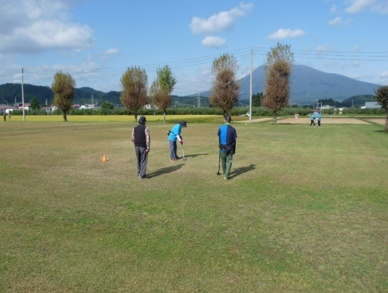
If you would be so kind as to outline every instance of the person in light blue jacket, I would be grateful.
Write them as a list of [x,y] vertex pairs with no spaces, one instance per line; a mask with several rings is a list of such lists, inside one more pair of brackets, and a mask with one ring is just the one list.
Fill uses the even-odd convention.
[[170,131],[168,131],[168,137],[170,153],[170,160],[172,161],[176,161],[180,159],[177,154],[177,140],[179,141],[182,146],[183,146],[183,140],[181,135],[182,127],[187,127],[187,122],[183,120],[178,123],[179,124],[174,125]]
[[310,120],[311,118],[310,126],[312,126],[312,124],[315,128],[315,116],[313,112],[311,115],[311,116]]

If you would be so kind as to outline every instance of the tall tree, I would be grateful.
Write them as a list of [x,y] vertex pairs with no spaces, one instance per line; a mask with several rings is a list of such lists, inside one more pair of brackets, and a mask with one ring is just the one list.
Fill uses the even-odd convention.
[[112,110],[114,107],[115,106],[111,103],[107,101],[104,101],[101,105],[101,109]]
[[149,99],[147,95],[147,90],[148,78],[145,70],[135,66],[134,67],[128,68],[121,78],[122,91],[120,96],[120,100],[123,106],[130,111],[134,112],[134,117],[137,122],[138,111],[148,103]]
[[267,55],[267,60],[265,66],[265,82],[264,86],[265,90],[265,95],[262,101],[263,106],[272,110],[273,112],[273,123],[277,124],[277,112],[288,105],[290,92],[290,79],[293,60],[293,54],[290,49],[290,45],[283,45],[278,43],[276,47],[272,48],[270,52]]
[[388,86],[382,86],[378,88],[375,93],[376,94],[375,98],[378,104],[381,105],[381,108],[385,109],[385,110],[387,114],[385,128],[385,132],[387,132],[388,134]]
[[30,101],[30,106],[29,108],[33,110],[39,110],[40,108],[40,106],[37,98],[35,97],[33,97]]
[[238,101],[240,86],[236,80],[236,72],[238,67],[236,59],[231,55],[227,54],[223,54],[218,58],[213,61],[212,68],[212,72],[214,77],[212,87],[210,99],[210,104],[218,108],[222,111],[224,115],[228,113]]
[[67,113],[71,108],[73,103],[73,99],[75,95],[75,82],[71,75],[67,73],[63,73],[60,71],[55,74],[53,84],[52,82],[51,88],[54,94],[54,99],[53,104],[59,108],[63,113],[63,117],[64,121],[67,121]]
[[163,110],[163,122],[165,122],[166,116],[166,109],[171,106],[172,99],[171,98],[171,94],[177,82],[169,66],[165,65],[164,67],[157,69],[156,75],[156,79],[152,83],[150,91],[153,101],[154,105]]
[[257,93],[252,95],[252,106],[255,107],[260,107],[262,103],[262,100],[264,96],[263,93]]

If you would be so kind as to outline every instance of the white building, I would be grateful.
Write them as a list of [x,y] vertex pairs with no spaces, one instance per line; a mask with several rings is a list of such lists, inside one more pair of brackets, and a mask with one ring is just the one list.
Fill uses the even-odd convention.
[[78,108],[81,109],[95,109],[96,107],[96,105],[94,104],[84,104],[86,105],[82,105]]
[[381,106],[376,102],[365,102],[365,106],[361,108],[381,108]]

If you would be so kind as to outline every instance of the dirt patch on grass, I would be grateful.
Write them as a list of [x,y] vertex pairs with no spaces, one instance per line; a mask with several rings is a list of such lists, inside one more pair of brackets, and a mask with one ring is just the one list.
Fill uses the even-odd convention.
[[[355,118],[323,118],[321,123],[323,124],[321,125],[328,124],[369,124],[369,122],[377,123],[380,124],[384,125],[385,123],[385,119],[368,119],[367,121]],[[283,118],[278,119],[277,123],[280,124],[305,124],[309,125],[310,123],[310,118],[306,117],[302,117],[304,118],[289,118],[281,119]],[[252,119],[252,122],[267,122],[271,123],[272,121],[272,117],[266,117],[262,118],[258,118]],[[249,120],[245,121],[235,121],[235,123],[249,123]],[[316,123],[317,125],[317,120]]]
[[368,119],[367,121],[374,123],[381,124],[381,125],[385,125],[386,120],[384,119]]
[[[322,125],[327,124],[368,124],[368,122],[359,119],[353,118],[322,118]],[[278,123],[287,124],[310,124],[310,118],[285,118],[287,119],[282,119],[278,120]]]

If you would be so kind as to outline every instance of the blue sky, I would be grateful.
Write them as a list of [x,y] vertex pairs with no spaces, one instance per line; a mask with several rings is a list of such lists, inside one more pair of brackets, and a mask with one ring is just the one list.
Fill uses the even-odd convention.
[[388,85],[388,42],[385,37],[388,26],[388,0],[281,0],[259,1],[207,0],[46,0],[0,0],[0,84],[21,82],[21,68],[24,68],[23,81],[28,84],[51,86],[54,74],[60,70],[72,75],[78,87],[89,87],[106,92],[121,90],[120,78],[128,67],[137,66],[146,70],[149,87],[155,78],[156,70],[166,65],[170,67],[177,80],[173,95],[187,95],[210,90],[212,77],[211,72],[212,61],[225,53],[233,55],[239,63],[238,78],[250,74],[251,48],[253,69],[264,64],[268,52],[278,43],[290,45],[294,56],[294,63],[306,65],[325,72],[341,74],[358,80],[383,85]]

